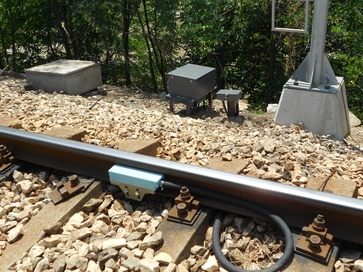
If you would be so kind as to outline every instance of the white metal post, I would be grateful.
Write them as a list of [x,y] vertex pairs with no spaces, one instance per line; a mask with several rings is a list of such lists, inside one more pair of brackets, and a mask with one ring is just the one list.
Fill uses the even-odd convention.
[[[318,134],[331,135],[337,139],[341,139],[348,135],[350,130],[349,111],[347,103],[344,79],[341,77],[336,77],[332,68],[325,54],[325,46],[327,27],[329,0],[314,0],[314,9],[310,52],[289,80],[285,83],[274,120],[276,124],[285,125],[297,124],[302,123],[306,129]],[[274,18],[275,12],[272,13]]]
[[323,61],[325,49],[325,44],[327,28],[328,9],[329,5],[329,0],[318,0],[314,2],[314,9],[312,30],[311,43],[309,69],[309,74],[313,75],[312,81],[313,85],[317,86],[322,83],[321,81],[322,73]]

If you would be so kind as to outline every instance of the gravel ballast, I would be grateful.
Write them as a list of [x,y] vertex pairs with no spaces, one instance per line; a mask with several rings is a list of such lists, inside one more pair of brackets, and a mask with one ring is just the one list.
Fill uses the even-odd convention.
[[[308,187],[313,180],[346,182],[350,186],[354,185],[353,197],[363,199],[363,168],[362,147],[363,131],[360,127],[352,129],[352,135],[343,140],[337,141],[326,135],[320,136],[305,130],[303,124],[286,127],[273,123],[273,114],[256,115],[248,111],[246,102],[240,101],[240,116],[227,118],[220,101],[215,101],[213,109],[201,109],[189,116],[185,116],[184,105],[177,104],[173,114],[169,109],[168,102],[160,95],[153,95],[137,90],[127,90],[110,86],[82,95],[72,96],[59,93],[48,94],[40,90],[24,90],[25,80],[2,76],[0,80],[0,117],[5,116],[18,120],[17,128],[39,133],[45,133],[55,127],[70,127],[86,130],[82,142],[113,148],[121,141],[132,140],[157,140],[161,143],[156,157],[210,168],[212,160],[220,160],[224,162],[239,162],[243,167],[239,170],[241,174],[301,187]],[[359,253],[356,258],[342,259],[336,265],[336,271],[343,271],[361,265],[362,259],[360,251],[355,251]],[[82,213],[78,215],[86,222],[97,221],[101,226],[105,221],[112,220],[109,213],[104,216],[100,213],[88,214]],[[16,185],[16,190],[9,189],[9,185],[0,188],[9,199],[7,205],[14,201],[9,198],[9,191],[18,191],[20,195],[25,193],[28,188],[26,180],[33,180],[33,176]],[[89,252],[99,252],[88,244],[88,253],[78,258],[72,269],[84,270],[76,266],[85,267],[86,260],[81,258],[88,258],[87,266],[94,259],[86,257]],[[47,267],[46,261],[32,263],[37,257],[29,254],[24,256],[25,263],[29,261],[34,269],[37,265]],[[60,251],[54,253],[50,259],[62,262],[63,258],[57,258],[63,254],[66,263],[68,251],[60,246]],[[148,209],[140,209],[141,215],[148,215],[155,219],[163,216],[161,210],[143,213]],[[39,198],[28,204],[37,207],[28,213],[36,213],[36,209],[40,207],[45,198],[41,194]],[[151,253],[144,266],[149,268],[155,264]],[[40,242],[41,252],[40,256],[47,256],[45,245]],[[203,260],[213,264],[213,256],[207,254]],[[108,258],[101,266],[113,260],[120,266],[119,259]],[[112,228],[101,235],[113,237],[109,232],[118,230]],[[66,235],[72,234],[71,224],[66,227]],[[69,248],[82,248],[83,244],[71,246],[68,241]],[[38,177],[38,187],[44,186]],[[87,239],[94,234],[85,233]],[[132,216],[133,212],[128,211],[127,216]],[[192,268],[192,260],[187,269]],[[112,269],[108,271],[128,271]],[[5,243],[0,242],[0,249]],[[139,243],[135,248],[140,249]],[[19,211],[24,211],[22,206]]]

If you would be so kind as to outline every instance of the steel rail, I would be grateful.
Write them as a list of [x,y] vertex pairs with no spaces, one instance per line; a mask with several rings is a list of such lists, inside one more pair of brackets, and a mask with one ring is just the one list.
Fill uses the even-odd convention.
[[52,168],[97,178],[108,182],[108,171],[115,163],[164,174],[165,180],[174,183],[206,189],[223,194],[244,199],[266,207],[279,216],[291,227],[301,228],[310,224],[317,214],[323,214],[328,232],[340,239],[357,243],[363,244],[363,201],[356,199],[302,188],[259,179],[210,169],[161,159],[152,157],[79,142],[0,126],[0,144],[5,145],[18,159]]

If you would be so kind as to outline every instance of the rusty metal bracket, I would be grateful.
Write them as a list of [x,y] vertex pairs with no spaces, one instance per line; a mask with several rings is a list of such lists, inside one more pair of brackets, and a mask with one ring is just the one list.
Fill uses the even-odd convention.
[[77,175],[71,175],[66,183],[58,182],[55,189],[49,193],[48,197],[49,196],[54,204],[57,204],[69,198],[79,192],[83,190],[84,186],[79,180]]
[[4,171],[15,163],[16,159],[15,158],[7,148],[5,145],[0,145],[0,170],[1,172]]
[[12,179],[11,177],[14,171],[20,168],[21,163],[17,161],[17,160],[7,148],[5,145],[0,145],[0,182],[6,179]]
[[296,245],[295,250],[296,252],[314,260],[322,263],[327,264],[331,255],[332,250],[333,236],[329,234],[327,228],[325,228],[325,221],[322,215],[318,215],[314,220],[312,224],[307,227],[303,227],[301,235]]
[[201,205],[199,201],[194,198],[190,193],[189,189],[186,187],[182,187],[179,194],[174,201],[174,205],[169,211],[167,220],[180,223],[192,225],[195,221],[199,214],[201,209]]

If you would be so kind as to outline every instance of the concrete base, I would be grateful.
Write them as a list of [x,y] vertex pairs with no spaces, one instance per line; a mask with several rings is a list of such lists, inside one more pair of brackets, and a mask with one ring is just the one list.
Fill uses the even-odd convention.
[[0,126],[3,126],[13,128],[19,129],[22,128],[22,122],[20,120],[12,118],[12,117],[1,115],[0,118]]
[[216,158],[211,158],[206,166],[209,168],[225,172],[228,172],[236,174],[241,174],[244,169],[250,164],[249,160],[245,159],[241,159],[229,161],[224,161],[219,157],[214,157]]
[[164,240],[163,244],[157,248],[155,248],[155,256],[159,253],[164,252],[168,253],[172,257],[172,262],[177,264],[186,259],[190,256],[190,250],[192,246],[197,245],[202,245],[205,237],[206,232],[211,223],[213,219],[214,214],[213,210],[204,207],[196,220],[193,225],[188,225],[180,223],[173,223],[164,219],[158,227],[158,231],[162,231]]
[[116,140],[115,143],[114,148],[120,150],[128,152],[146,155],[154,157],[156,157],[157,153],[157,149],[161,146],[160,142],[157,140],[126,140],[122,141],[120,140]]
[[54,127],[49,130],[44,132],[44,134],[51,136],[56,137],[73,140],[80,141],[81,141],[85,134],[86,134],[86,130],[78,128],[66,127]]
[[332,85],[329,89],[325,89],[325,85],[320,85],[316,88],[309,88],[308,83],[304,84],[294,85],[294,80],[290,79],[285,85],[280,99],[277,112],[275,116],[275,123],[282,125],[287,125],[303,123],[304,128],[316,134],[323,135],[330,135],[337,139],[341,139],[347,136],[350,131],[349,116],[344,79],[341,77],[337,77],[338,85]]
[[[318,190],[335,194],[336,195],[340,195],[350,197],[357,197],[357,183],[353,180],[344,180],[340,178],[337,178],[333,177],[329,179],[328,179],[328,175],[319,175],[317,176],[311,176],[306,186],[307,189]],[[329,181],[325,182],[327,180]]]
[[[2,253],[0,265],[0,271],[6,271],[10,267],[27,251],[38,241],[44,238],[45,234],[43,230],[44,229],[53,225],[59,221],[63,224],[75,213],[81,210],[82,206],[90,199],[101,195],[102,191],[101,182],[94,182],[86,191],[75,196],[55,206],[52,202],[48,203],[45,207],[25,225],[23,230],[24,234],[17,242],[8,245]],[[10,271],[15,271],[15,268]]]
[[35,89],[42,89],[47,92],[54,92],[63,91],[67,94],[75,95],[84,93],[98,87],[102,84],[101,70],[100,65],[91,61],[71,60],[58,60],[56,61],[42,65],[33,67],[25,70],[26,79],[28,84],[32,84]]
[[[342,246],[342,241],[335,239],[332,246],[332,252],[327,264],[323,264],[314,260],[309,257],[303,256],[300,254],[295,252],[294,257],[292,261],[287,268],[282,271],[286,272],[309,272],[313,271],[320,272],[330,272],[334,271],[334,264],[338,259],[340,250]],[[300,234],[299,232],[294,232],[292,233],[295,246],[299,238]]]

